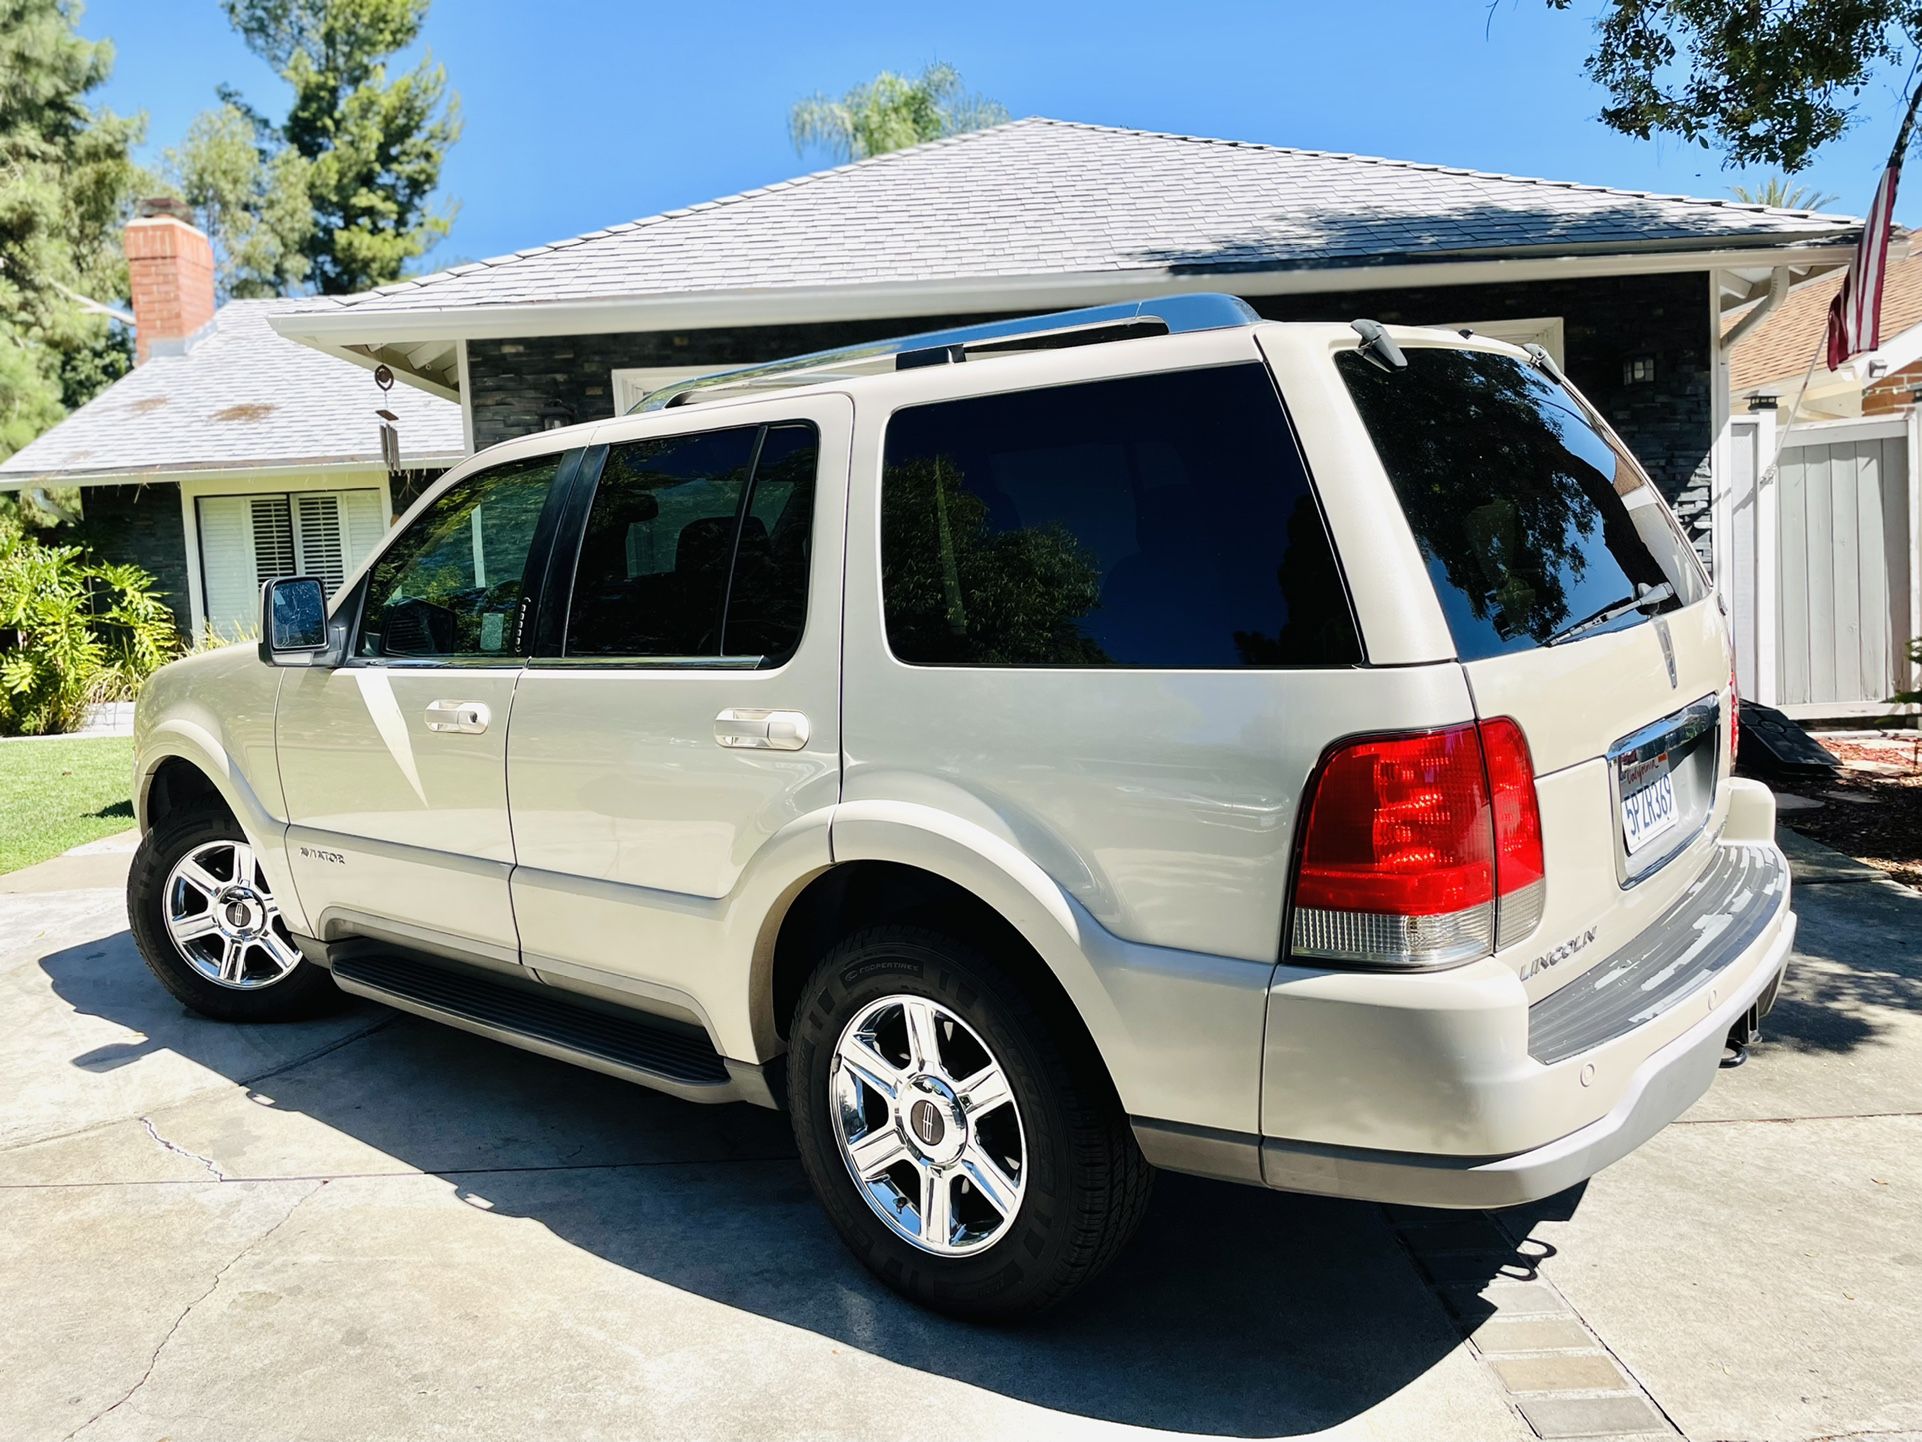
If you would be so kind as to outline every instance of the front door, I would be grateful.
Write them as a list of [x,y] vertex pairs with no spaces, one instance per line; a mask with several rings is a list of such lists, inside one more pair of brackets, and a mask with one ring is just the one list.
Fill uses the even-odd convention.
[[287,854],[304,909],[322,940],[367,934],[450,954],[519,962],[508,888],[513,852],[507,817],[505,760],[508,720],[524,658],[528,613],[545,561],[536,544],[564,457],[548,454],[505,463],[462,477],[428,503],[371,568],[359,592],[359,619],[348,661],[336,670],[291,670],[278,699],[277,745],[290,822]]
[[549,652],[533,656],[516,698],[507,769],[517,861],[511,887],[526,963],[665,1001],[696,996],[730,906],[770,844],[812,846],[827,865],[827,818],[838,797],[840,580],[851,405],[841,396],[728,408],[725,424],[690,432],[688,416],[610,423],[597,478],[588,460],[557,550],[547,604],[566,619]]

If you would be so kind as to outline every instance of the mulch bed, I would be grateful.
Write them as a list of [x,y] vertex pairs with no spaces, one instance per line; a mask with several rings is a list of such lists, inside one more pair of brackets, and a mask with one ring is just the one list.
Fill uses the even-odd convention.
[[1922,733],[1910,732],[1874,738],[1832,737],[1817,733],[1814,738],[1845,764],[1832,781],[1791,786],[1776,783],[1776,789],[1821,803],[1818,809],[1782,812],[1783,824],[1882,870],[1911,887],[1922,890]]

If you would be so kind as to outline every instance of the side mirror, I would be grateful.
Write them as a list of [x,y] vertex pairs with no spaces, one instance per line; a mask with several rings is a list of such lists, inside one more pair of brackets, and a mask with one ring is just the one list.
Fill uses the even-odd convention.
[[325,591],[320,580],[309,577],[291,577],[268,581],[262,589],[261,639],[259,645],[260,658],[270,665],[325,666],[336,662],[331,653]]

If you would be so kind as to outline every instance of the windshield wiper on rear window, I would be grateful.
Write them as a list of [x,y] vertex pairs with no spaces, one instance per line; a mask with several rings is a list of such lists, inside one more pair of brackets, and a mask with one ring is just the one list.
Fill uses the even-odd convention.
[[1613,603],[1588,617],[1565,628],[1549,638],[1545,644],[1551,646],[1571,639],[1613,621],[1634,610],[1648,610],[1674,597],[1676,593],[1672,583],[1664,582],[1654,587],[1642,586],[1640,595]]

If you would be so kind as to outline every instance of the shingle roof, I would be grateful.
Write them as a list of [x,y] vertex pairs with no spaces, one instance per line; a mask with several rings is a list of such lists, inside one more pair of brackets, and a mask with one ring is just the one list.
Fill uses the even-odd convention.
[[1745,246],[1826,240],[1859,224],[1847,217],[1492,174],[1434,165],[1030,118],[388,286],[343,302],[355,315],[595,301],[655,294],[1137,271],[1226,272],[1508,254],[1724,244]]
[[155,356],[0,464],[0,481],[83,479],[94,476],[380,460],[375,407],[383,406],[397,414],[403,457],[446,461],[463,453],[460,406],[408,386],[397,386],[383,398],[367,369],[282,338],[268,326],[267,316],[312,306],[312,300],[232,301],[219,309],[210,328],[185,354]]
[[[1731,393],[1739,398],[1777,381],[1801,381],[1821,346],[1826,332],[1828,308],[1844,277],[1839,270],[1795,289],[1734,347],[1730,369]],[[1881,336],[1887,340],[1922,323],[1922,255],[1891,256],[1887,266],[1881,314]],[[1724,327],[1739,322],[1740,312],[1728,317]]]

